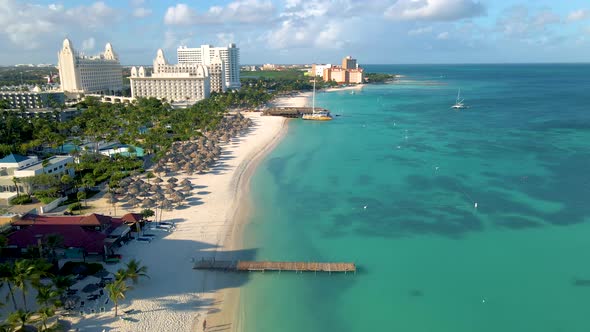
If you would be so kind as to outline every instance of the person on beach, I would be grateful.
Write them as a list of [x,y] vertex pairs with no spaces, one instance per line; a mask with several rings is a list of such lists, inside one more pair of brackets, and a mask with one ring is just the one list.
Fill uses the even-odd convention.
[[207,326],[206,321],[205,319],[203,322],[203,331],[207,330],[206,329],[206,324]]

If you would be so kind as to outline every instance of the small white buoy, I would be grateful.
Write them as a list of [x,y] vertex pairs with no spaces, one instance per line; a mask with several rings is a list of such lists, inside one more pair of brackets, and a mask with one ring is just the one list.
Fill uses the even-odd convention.
[[400,147],[398,144],[397,149],[401,149],[401,145]]
[[474,208],[477,208],[478,207],[478,203],[476,201],[474,204]]
[[482,299],[482,303],[485,303],[487,301],[484,299]]
[[366,204],[363,208],[366,210],[367,208]]
[[435,166],[435,167],[436,172],[439,168],[438,166]]

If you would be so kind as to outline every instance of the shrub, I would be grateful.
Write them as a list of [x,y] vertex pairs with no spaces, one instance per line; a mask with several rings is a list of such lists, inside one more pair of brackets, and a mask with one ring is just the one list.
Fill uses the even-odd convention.
[[68,209],[69,211],[80,210],[82,209],[82,204],[78,202],[74,203],[73,203],[68,206]]
[[10,204],[13,205],[20,205],[32,203],[32,198],[28,195],[20,195],[16,197],[15,197],[10,200]]

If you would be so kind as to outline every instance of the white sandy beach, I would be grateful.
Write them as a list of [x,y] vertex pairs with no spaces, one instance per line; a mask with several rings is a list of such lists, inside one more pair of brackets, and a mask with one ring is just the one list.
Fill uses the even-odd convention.
[[[188,208],[163,212],[163,221],[173,221],[177,223],[177,229],[171,233],[151,231],[159,236],[149,244],[133,241],[118,252],[123,255],[123,263],[133,258],[140,260],[148,269],[149,279],[142,279],[128,294],[128,298],[121,303],[120,310],[134,309],[134,313],[128,315],[130,320],[115,319],[112,305],[107,307],[108,313],[90,315],[72,320],[81,331],[203,331],[203,320],[207,319],[207,330],[240,331],[237,311],[239,304],[239,289],[247,280],[248,275],[200,271],[192,269],[193,259],[210,258],[225,260],[252,258],[255,252],[242,248],[241,232],[248,216],[250,204],[248,194],[250,178],[259,162],[280,140],[287,133],[287,120],[280,117],[262,116],[258,113],[243,113],[254,121],[254,126],[249,133],[223,146],[222,158],[210,173],[190,176],[183,175],[175,176],[181,181],[186,177],[196,186],[194,193],[198,200],[193,200]],[[273,106],[294,107],[308,106],[311,102],[310,92],[273,99]],[[102,198],[92,204],[98,207],[95,211],[105,213],[113,208]],[[130,212],[118,206],[117,215]],[[120,266],[115,265],[107,268],[114,273]]]
[[[245,281],[244,276],[230,273],[216,273],[193,270],[192,260],[201,258],[234,259],[252,256],[248,251],[232,251],[240,239],[239,233],[247,211],[246,205],[239,208],[238,202],[246,201],[243,191],[248,189],[249,178],[260,158],[275,145],[286,132],[286,120],[279,117],[264,117],[256,113],[246,115],[254,120],[254,126],[249,133],[223,146],[222,158],[210,173],[188,177],[195,186],[194,193],[197,200],[190,200],[188,208],[171,211],[164,211],[162,220],[176,222],[178,228],[172,233],[153,231],[158,236],[150,243],[133,242],[122,247],[119,252],[123,257],[123,263],[133,258],[140,260],[148,269],[149,279],[142,279],[120,304],[120,310],[134,309],[134,313],[127,315],[128,320],[114,319],[113,305],[107,305],[107,313],[92,314],[72,319],[74,326],[82,331],[196,331],[202,331],[202,323],[207,315],[207,330],[223,326],[224,330],[231,331],[237,329],[233,325],[234,311],[238,302],[236,289]],[[104,203],[103,213],[112,208],[105,202],[95,201],[94,205],[99,206]],[[112,265],[107,268],[114,273],[120,266]],[[122,215],[125,211],[118,207],[117,214]],[[182,180],[187,175],[178,175],[177,179]]]
[[324,92],[329,92],[348,91],[359,91],[363,89],[364,88],[364,84],[355,84],[357,85],[352,85],[344,87],[330,88],[324,89],[320,91]]

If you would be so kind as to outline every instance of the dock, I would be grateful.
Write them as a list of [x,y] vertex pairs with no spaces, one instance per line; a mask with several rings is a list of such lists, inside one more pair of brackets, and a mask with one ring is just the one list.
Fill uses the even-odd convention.
[[[313,114],[313,107],[273,107],[263,111],[263,115],[272,116],[281,116],[289,118],[301,118],[305,114]],[[328,111],[327,109],[315,107],[316,112],[323,111]]]
[[346,273],[351,272],[356,273],[356,265],[353,263],[329,262],[288,262],[266,261],[228,261],[206,260],[203,259],[195,262],[193,269],[204,270],[213,270],[233,272],[248,272],[257,271],[261,272],[270,271],[293,271],[297,273],[308,272],[342,272]]

